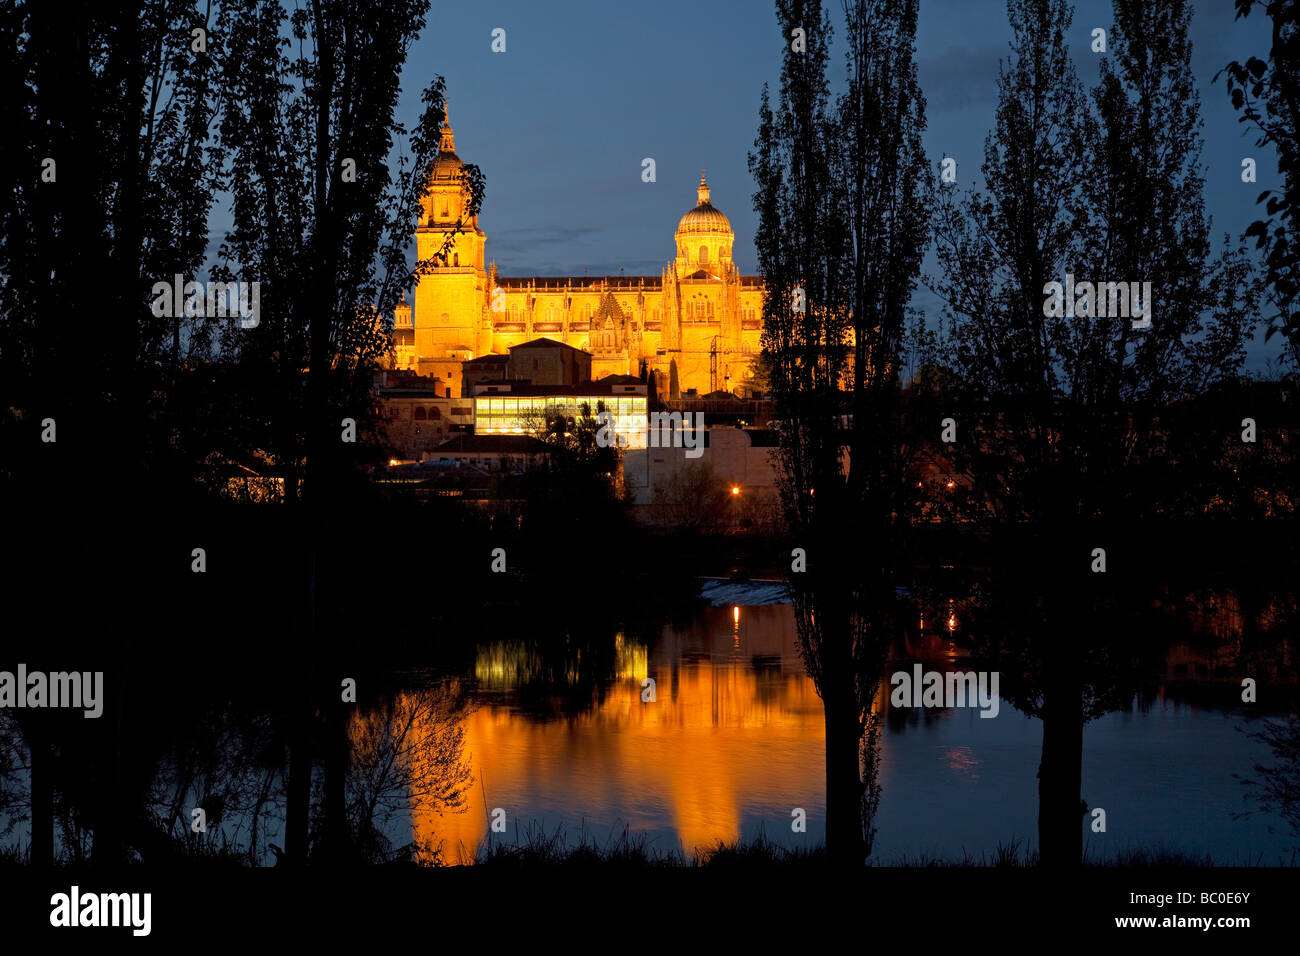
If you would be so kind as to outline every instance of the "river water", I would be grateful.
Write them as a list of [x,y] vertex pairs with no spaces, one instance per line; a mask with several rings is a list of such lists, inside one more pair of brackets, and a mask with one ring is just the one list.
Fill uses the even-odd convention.
[[[452,860],[484,841],[494,809],[504,810],[507,843],[538,827],[575,845],[581,838],[604,844],[627,833],[644,837],[655,850],[684,852],[759,835],[788,847],[817,845],[824,837],[824,727],[821,701],[799,658],[792,610],[787,604],[709,607],[685,628],[665,627],[658,639],[643,643],[616,634],[606,678],[584,684],[577,649],[567,670],[543,659],[526,641],[491,640],[479,645],[470,684],[476,708],[465,720],[465,759],[476,776],[465,813],[419,813],[412,820],[417,838],[441,843]],[[1208,855],[1217,865],[1294,863],[1280,818],[1261,813],[1235,818],[1255,807],[1239,777],[1271,758],[1265,746],[1247,735],[1261,719],[1245,705],[1206,706],[1193,680],[1156,681],[1154,695],[1086,725],[1082,792],[1089,805],[1106,810],[1106,833],[1087,832],[1088,857],[1103,860],[1134,851]],[[996,719],[980,718],[976,708],[894,710],[885,714],[878,830],[872,861],[883,864],[992,857],[1000,845],[1035,846],[1041,725],[1002,700]],[[965,669],[942,617],[915,635],[915,654],[936,669]],[[806,815],[806,833],[792,832],[797,809]],[[655,680],[654,701],[643,700],[646,677]],[[1196,656],[1186,648],[1171,648],[1170,660]]]

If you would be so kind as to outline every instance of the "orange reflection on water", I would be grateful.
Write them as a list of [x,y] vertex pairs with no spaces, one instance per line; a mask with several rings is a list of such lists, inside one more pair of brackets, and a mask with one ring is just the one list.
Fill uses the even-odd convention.
[[[416,839],[444,844],[446,859],[456,861],[459,847],[470,853],[488,833],[488,815],[498,806],[507,810],[507,842],[544,814],[551,833],[562,820],[573,843],[585,821],[587,833],[599,843],[619,834],[625,824],[632,832],[672,827],[683,851],[740,838],[742,818],[761,818],[769,828],[788,825],[791,807],[805,807],[811,817],[824,807],[824,720],[821,701],[799,662],[789,607],[746,607],[737,648],[738,611],[720,607],[706,614],[704,623],[681,633],[666,629],[653,652],[618,636],[616,678],[600,703],[579,715],[544,721],[517,712],[509,702],[485,702],[466,722],[465,755],[476,777],[466,814],[417,813],[413,820]],[[510,648],[498,645],[482,649],[475,669],[481,686],[493,676],[517,675],[531,669],[526,650],[515,648],[524,659],[513,660]],[[643,702],[641,679],[647,675],[656,681],[654,702]],[[660,840],[657,850],[673,848]]]

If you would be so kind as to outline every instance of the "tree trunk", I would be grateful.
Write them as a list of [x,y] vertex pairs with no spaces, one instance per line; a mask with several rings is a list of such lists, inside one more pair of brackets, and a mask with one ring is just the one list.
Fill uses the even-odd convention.
[[36,868],[50,868],[53,864],[54,824],[53,807],[52,755],[44,729],[40,725],[43,717],[39,714],[26,729],[31,754],[31,810],[32,832],[30,852],[30,864]]
[[865,860],[861,801],[862,789],[860,770],[860,727],[851,674],[845,675],[836,674],[825,676],[823,692],[826,725],[825,738],[826,778],[826,837],[828,857],[833,863],[843,866],[862,866]]
[[1083,747],[1082,692],[1077,679],[1067,678],[1055,681],[1049,686],[1043,713],[1043,739],[1039,775],[1039,809],[1038,824],[1040,865],[1046,868],[1065,869],[1079,866],[1082,860],[1083,832],[1081,825],[1081,774]]
[[294,865],[306,863],[309,832],[311,762],[309,695],[309,689],[301,685],[295,694],[291,717],[290,763],[287,790],[285,853],[288,862]]
[[116,689],[117,693],[110,696],[104,706],[104,717],[110,730],[105,753],[100,755],[102,773],[108,780],[107,792],[96,801],[98,810],[95,823],[92,862],[96,867],[109,868],[121,865],[126,857],[124,835],[127,829],[126,815],[129,801],[123,798],[122,749],[123,695],[127,693],[127,687],[121,673],[115,673],[115,667],[106,671],[106,686]]
[[347,863],[351,841],[346,813],[346,778],[350,757],[350,741],[348,735],[349,705],[342,702],[340,686],[327,691],[333,695],[328,707],[326,762],[325,767],[325,816],[327,828],[328,858],[331,863]]

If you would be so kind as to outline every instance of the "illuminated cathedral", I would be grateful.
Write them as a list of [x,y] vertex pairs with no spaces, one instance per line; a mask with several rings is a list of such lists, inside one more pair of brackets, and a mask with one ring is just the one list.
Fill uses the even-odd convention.
[[[417,278],[413,304],[403,301],[396,310],[394,365],[441,379],[454,395],[462,394],[462,362],[489,354],[505,354],[510,347],[543,337],[591,352],[592,376],[653,374],[661,397],[726,391],[746,395],[760,347],[763,280],[758,276],[742,276],[733,260],[734,233],[727,217],[711,203],[709,186],[702,174],[695,205],[681,217],[674,236],[676,255],[657,276],[511,278],[498,275],[495,263],[485,259],[486,236],[470,216],[450,241],[446,260]],[[462,181],[462,160],[457,156],[452,128],[444,121],[438,157],[421,204],[415,236],[419,261],[429,260],[443,245],[467,209],[468,195]]]

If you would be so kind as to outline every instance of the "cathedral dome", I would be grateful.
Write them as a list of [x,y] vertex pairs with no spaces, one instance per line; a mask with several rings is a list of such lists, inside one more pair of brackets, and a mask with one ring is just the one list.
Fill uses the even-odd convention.
[[444,119],[441,133],[439,151],[434,163],[432,175],[434,179],[458,179],[464,164],[455,151],[454,134],[449,122],[447,107],[444,103]]
[[710,191],[704,176],[702,175],[698,191],[698,204],[686,213],[680,221],[677,231],[677,236],[722,233],[732,235],[732,229],[727,217],[710,203]]

